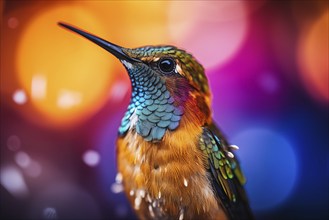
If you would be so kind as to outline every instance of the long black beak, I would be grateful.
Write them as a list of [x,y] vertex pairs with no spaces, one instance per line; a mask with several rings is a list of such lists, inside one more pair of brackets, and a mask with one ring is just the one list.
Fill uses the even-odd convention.
[[124,60],[132,62],[142,62],[138,59],[137,59],[130,57],[125,53],[123,52],[122,47],[119,46],[109,42],[103,39],[92,34],[86,32],[82,30],[72,26],[61,22],[58,22],[58,26],[59,25],[72,31],[82,36],[98,45],[106,50],[121,60]]

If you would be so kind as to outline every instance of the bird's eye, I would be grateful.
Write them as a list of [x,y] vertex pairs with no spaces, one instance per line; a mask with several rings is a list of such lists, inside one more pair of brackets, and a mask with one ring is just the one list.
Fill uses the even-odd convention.
[[173,71],[175,67],[175,61],[171,58],[163,58],[159,61],[158,65],[160,70],[164,73],[169,73]]

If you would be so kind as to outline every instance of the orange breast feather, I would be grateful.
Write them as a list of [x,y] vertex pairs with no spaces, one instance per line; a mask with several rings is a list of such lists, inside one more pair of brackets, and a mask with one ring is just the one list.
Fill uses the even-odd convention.
[[162,141],[155,143],[145,141],[133,130],[128,131],[125,137],[120,137],[117,142],[117,159],[119,172],[122,174],[125,192],[132,206],[136,211],[140,219],[151,219],[155,218],[162,219],[166,219],[166,217],[178,219],[227,219],[216,198],[207,177],[207,172],[205,168],[206,159],[198,146],[200,136],[202,129],[198,120],[190,120],[196,115],[190,115],[186,114],[182,119],[179,129],[173,132],[167,132]]

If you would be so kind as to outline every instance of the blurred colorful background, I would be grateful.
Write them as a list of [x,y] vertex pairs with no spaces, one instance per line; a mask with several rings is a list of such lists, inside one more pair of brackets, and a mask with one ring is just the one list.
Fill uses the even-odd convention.
[[123,67],[113,56],[90,42],[59,27],[56,22],[61,21],[72,24],[122,46],[131,47],[159,44],[172,44],[190,51],[204,66],[212,88],[214,118],[232,143],[241,147],[237,153],[248,180],[246,187],[256,219],[328,219],[329,136],[328,45],[328,1],[119,1],[23,1],[7,0],[0,3],[1,23],[1,146],[0,180],[1,219],[131,219],[135,218],[122,192],[122,187],[115,182],[116,171],[115,142],[118,127],[130,98],[130,83]]

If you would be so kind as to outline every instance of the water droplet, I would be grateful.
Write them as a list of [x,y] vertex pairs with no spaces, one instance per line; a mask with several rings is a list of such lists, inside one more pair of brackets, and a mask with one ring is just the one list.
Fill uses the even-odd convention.
[[236,145],[230,145],[230,148],[234,150],[238,150],[240,148]]
[[152,201],[152,200],[149,194],[148,193],[146,199],[150,204]]
[[184,218],[184,209],[181,209],[180,211],[179,220],[183,220]]
[[143,197],[141,198],[145,198],[145,190],[140,189],[138,190],[137,191],[138,196]]
[[116,183],[122,183],[122,178],[123,180],[122,174],[119,172],[118,172],[115,178]]
[[137,210],[140,208],[141,200],[142,202],[141,197],[137,196],[134,201],[134,208]]
[[151,205],[148,206],[148,207],[151,217],[154,218],[155,216],[153,209]]
[[188,186],[188,182],[186,178],[184,178],[184,186],[187,187]]
[[228,151],[227,154],[227,156],[231,157],[229,158],[234,158],[234,154],[233,153]]

